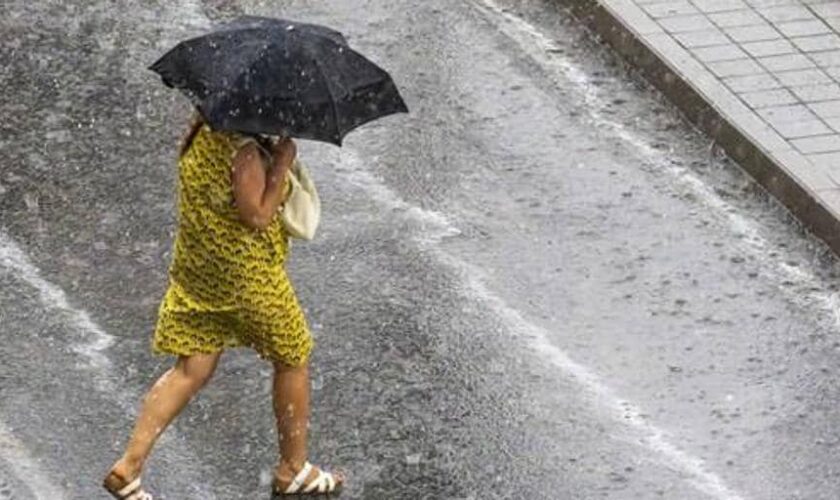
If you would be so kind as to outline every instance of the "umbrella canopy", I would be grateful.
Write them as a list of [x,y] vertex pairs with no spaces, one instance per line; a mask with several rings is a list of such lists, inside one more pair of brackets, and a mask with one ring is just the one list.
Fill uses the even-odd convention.
[[386,115],[408,111],[389,73],[350,48],[342,33],[322,26],[262,17],[244,16],[208,34],[181,42],[148,68],[159,74],[166,85],[183,91],[214,129],[254,134],[270,134],[323,141],[340,145],[345,135],[358,126]]

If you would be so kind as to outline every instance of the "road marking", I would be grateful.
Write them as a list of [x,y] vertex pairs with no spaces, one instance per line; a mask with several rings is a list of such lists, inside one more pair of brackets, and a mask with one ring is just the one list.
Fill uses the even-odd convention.
[[18,441],[2,422],[0,422],[0,446],[4,459],[4,463],[8,465],[17,478],[26,484],[29,492],[33,493],[38,500],[63,500],[67,497],[62,490],[47,479],[48,475],[41,467],[28,453],[23,444]]
[[[97,388],[129,416],[136,416],[138,399],[135,392],[124,389],[115,375],[112,363],[104,351],[115,342],[115,337],[107,333],[91,319],[87,311],[72,306],[61,288],[43,278],[39,270],[15,241],[0,229],[0,270],[4,269],[36,290],[43,305],[51,314],[60,316],[67,321],[66,328],[79,337],[70,346],[71,350],[86,361],[86,366],[94,380]],[[199,464],[198,458],[192,454],[174,428],[169,428],[160,439],[161,444],[171,442],[173,455],[181,458],[185,464]],[[196,486],[200,498],[211,500],[216,498],[205,484],[192,475],[191,468],[185,467],[180,472],[185,476],[185,482]],[[6,449],[0,445],[0,452],[5,455]],[[39,476],[41,482],[47,482],[43,477]],[[33,478],[37,469],[33,469]]]
[[[790,264],[790,258],[779,251],[762,235],[758,224],[740,214],[738,209],[723,199],[697,175],[689,169],[672,163],[665,152],[651,146],[646,138],[613,119],[603,111],[608,108],[608,100],[602,98],[600,88],[592,82],[588,74],[570,59],[557,51],[557,44],[537,27],[520,17],[504,9],[494,0],[471,0],[471,4],[495,27],[518,45],[521,50],[559,83],[571,82],[582,97],[589,117],[596,126],[610,130],[619,138],[637,150],[644,159],[670,175],[686,189],[690,190],[700,202],[724,218],[734,232],[744,236],[734,242],[744,251],[754,256],[757,262],[764,262],[763,272],[774,275],[777,282],[791,282],[799,286],[778,288],[793,303],[802,305],[805,298],[809,298],[831,316],[835,331],[840,331],[840,292],[829,292],[818,276],[809,270]],[[770,255],[774,249],[777,253],[776,257]]]
[[[28,257],[23,251],[4,231],[0,231],[0,265],[31,286],[38,292],[41,303],[50,309],[60,314],[68,320],[68,326],[72,331],[80,333],[83,339],[71,346],[72,351],[86,358],[89,367],[97,373],[96,380],[100,390],[107,394],[118,395],[117,385],[109,374],[112,364],[103,351],[114,343],[114,337],[106,333],[92,320],[86,311],[74,308],[69,303],[63,290],[42,278],[39,270],[33,265]],[[121,402],[125,408],[125,401],[121,397]]]

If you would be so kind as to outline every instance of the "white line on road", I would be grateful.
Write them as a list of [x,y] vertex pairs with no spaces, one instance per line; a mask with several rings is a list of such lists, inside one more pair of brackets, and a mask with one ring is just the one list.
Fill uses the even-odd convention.
[[[86,365],[99,390],[112,402],[128,415],[136,415],[137,397],[135,391],[126,389],[116,376],[111,362],[103,352],[115,342],[115,337],[107,333],[91,319],[87,311],[72,306],[61,288],[43,278],[40,271],[16,242],[0,229],[0,270],[5,269],[37,291],[42,304],[52,315],[59,315],[66,320],[66,329],[78,337],[71,345],[71,350],[87,361]],[[169,441],[173,442],[175,456],[181,457],[185,464],[198,464],[197,457],[190,453],[174,429],[170,428],[161,438],[162,444]],[[193,480],[185,468],[183,472],[188,483],[198,485],[200,498],[211,500],[215,497],[202,482]],[[48,484],[46,479],[40,476],[39,483]],[[5,449],[0,446],[0,453],[5,454]]]
[[[68,327],[71,331],[79,333],[82,339],[71,346],[72,350],[86,359],[89,368],[93,370],[96,382],[103,393],[111,395],[120,394],[116,389],[118,385],[111,374],[112,364],[103,351],[114,343],[114,337],[103,330],[92,320],[87,312],[70,305],[63,290],[42,278],[40,271],[35,267],[22,249],[4,232],[0,230],[0,265],[37,290],[41,303],[55,313],[59,313],[68,320]],[[132,407],[123,397],[119,401],[124,410]]]
[[33,493],[38,500],[63,500],[68,497],[48,479],[48,475],[35,460],[31,457],[22,443],[18,441],[2,422],[0,422],[0,447],[4,461],[11,468],[11,472],[19,479],[25,483],[29,491]]
[[[4,232],[0,230],[0,266],[4,267],[38,291],[42,303],[49,308],[66,316],[70,323],[69,327],[74,331],[83,332],[84,340],[73,345],[73,351],[85,357],[90,367],[100,373],[106,374],[111,368],[110,360],[101,352],[114,343],[114,337],[108,334],[92,321],[86,311],[73,308],[68,302],[63,290],[42,278],[40,273],[20,247]],[[101,391],[110,394],[115,394],[115,384],[111,376],[96,376]]]

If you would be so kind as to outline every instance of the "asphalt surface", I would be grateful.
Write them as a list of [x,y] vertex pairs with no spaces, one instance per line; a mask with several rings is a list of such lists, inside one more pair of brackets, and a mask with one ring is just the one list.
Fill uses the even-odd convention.
[[[149,353],[149,337],[164,288],[174,226],[175,142],[186,120],[187,104],[144,68],[176,41],[240,13],[266,14],[329,24],[347,33],[350,43],[391,71],[413,113],[380,121],[350,135],[344,149],[309,143],[300,146],[323,195],[325,215],[317,242],[294,245],[289,269],[314,330],[312,461],[349,470],[348,499],[835,499],[840,497],[837,432],[840,355],[837,262],[708,141],[688,128],[673,110],[548,1],[202,1],[5,1],[0,25],[0,342],[0,500],[106,498],[98,483],[124,444],[140,395],[172,361]],[[215,378],[164,437],[146,471],[145,482],[159,499],[265,499],[276,450],[269,394],[270,368],[244,349],[226,353]]]

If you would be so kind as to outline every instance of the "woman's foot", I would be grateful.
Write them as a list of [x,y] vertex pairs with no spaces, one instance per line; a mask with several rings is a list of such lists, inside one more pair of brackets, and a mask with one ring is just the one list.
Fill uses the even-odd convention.
[[[320,488],[315,486],[313,494],[336,493],[340,492],[346,479],[345,473],[339,472],[331,472],[322,471],[319,467],[313,466],[307,462],[300,464],[292,464],[282,460],[275,473],[273,489],[275,493],[281,494],[286,492],[293,483],[297,483],[293,491],[301,493],[307,490],[315,484],[321,484]],[[304,475],[301,473],[308,468],[308,472]]]
[[141,471],[141,466],[126,459],[122,458],[114,464],[103,482],[103,486],[110,492],[115,493],[120,491],[137,479],[140,475]]

